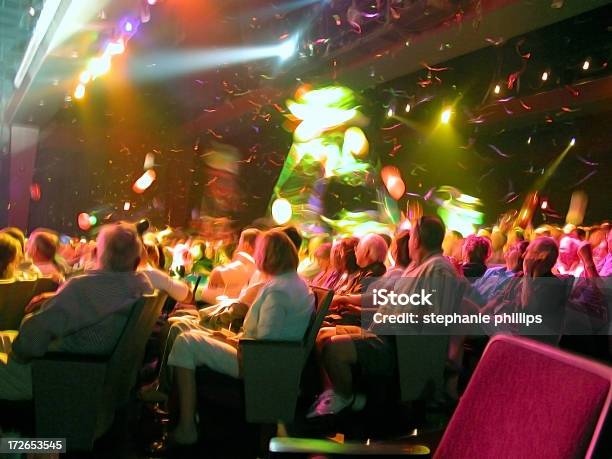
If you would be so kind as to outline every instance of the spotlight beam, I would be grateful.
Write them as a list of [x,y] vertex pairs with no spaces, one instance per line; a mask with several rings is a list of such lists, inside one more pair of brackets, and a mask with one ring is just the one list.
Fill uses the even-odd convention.
[[290,38],[277,45],[254,47],[238,47],[183,51],[169,50],[132,58],[130,65],[130,74],[135,80],[142,81],[160,80],[212,69],[226,65],[233,65],[276,57],[285,60],[295,53],[297,46],[297,38]]

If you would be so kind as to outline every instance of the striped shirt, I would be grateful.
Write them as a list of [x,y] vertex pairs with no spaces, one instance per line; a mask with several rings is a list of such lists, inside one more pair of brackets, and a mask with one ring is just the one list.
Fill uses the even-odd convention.
[[47,301],[40,310],[25,317],[22,322],[18,336],[13,343],[12,350],[17,357],[26,360],[44,355],[48,351],[103,355],[112,352],[127,322],[132,305],[142,296],[154,292],[152,287],[145,274],[134,272],[89,271],[84,274],[70,279],[58,289],[57,294]]

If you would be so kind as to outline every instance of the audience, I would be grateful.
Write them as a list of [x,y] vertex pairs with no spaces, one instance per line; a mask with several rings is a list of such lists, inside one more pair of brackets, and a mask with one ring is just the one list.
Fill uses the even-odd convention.
[[270,230],[262,235],[258,242],[255,257],[257,267],[266,280],[245,319],[243,333],[229,339],[226,335],[213,336],[209,333],[199,330],[194,330],[183,333],[177,337],[170,353],[168,363],[175,368],[175,380],[180,402],[180,413],[178,425],[173,433],[173,440],[180,444],[191,444],[196,442],[198,435],[195,420],[196,401],[195,368],[204,365],[226,375],[238,378],[240,373],[237,346],[237,339],[241,337],[257,339],[298,341],[302,339],[313,314],[314,300],[303,280],[296,274],[299,261],[296,247],[286,234],[278,230]]
[[64,280],[65,270],[56,257],[59,244],[59,238],[54,233],[44,230],[36,230],[30,237],[26,245],[26,252],[28,256],[44,276],[51,277],[59,281]]
[[248,284],[256,269],[255,262],[253,256],[257,239],[260,233],[258,229],[246,229],[241,234],[238,244],[231,262],[225,265],[219,266],[213,269],[208,280],[208,285],[199,292],[202,300],[208,303],[213,304],[217,302],[217,297],[221,295],[231,298],[237,298],[244,287]]
[[[391,378],[398,377],[395,335],[399,326],[372,322],[374,313],[384,317],[405,313],[426,314],[543,314],[544,324],[482,327],[482,347],[488,336],[499,332],[525,335],[557,346],[566,327],[565,318],[568,307],[583,313],[602,330],[610,325],[600,278],[612,275],[612,232],[607,224],[579,228],[543,225],[534,230],[499,225],[465,237],[446,228],[438,217],[425,216],[412,223],[411,230],[398,231],[390,243],[379,234],[329,239],[327,235],[308,235],[308,250],[297,227],[287,226],[263,232],[246,228],[237,240],[217,241],[175,230],[151,231],[140,237],[134,225],[121,223],[103,226],[96,241],[74,239],[62,245],[54,232],[41,229],[33,231],[28,240],[18,228],[0,229],[0,280],[13,282],[47,276],[60,280],[68,278],[55,295],[34,298],[17,333],[0,333],[0,399],[23,400],[32,398],[32,381],[29,361],[50,351],[95,354],[110,353],[124,328],[131,305],[143,295],[161,289],[180,304],[169,316],[161,316],[163,349],[156,351],[158,377],[139,391],[142,401],[165,402],[173,389],[179,397],[178,424],[171,437],[178,445],[197,442],[195,369],[199,366],[239,379],[241,364],[237,345],[240,338],[292,341],[301,341],[313,317],[314,299],[305,282],[334,291],[330,310],[317,336],[316,351],[324,388],[308,412],[309,419],[363,408],[367,396],[356,382],[361,376]],[[435,291],[431,304],[373,304],[374,288],[410,295]],[[464,337],[457,333],[450,340],[447,371],[455,375],[462,369]],[[185,279],[203,276],[197,304]],[[163,255],[175,253],[176,258],[172,275]],[[71,263],[63,267],[58,253],[63,253]]]
[[471,235],[464,240],[462,251],[462,262],[460,266],[462,274],[472,283],[483,275],[487,268],[486,262],[491,257],[491,243],[487,237]]
[[524,255],[529,243],[526,241],[521,241],[512,245],[504,255],[505,259],[505,266],[493,267],[487,269],[483,276],[475,280],[473,284],[474,288],[485,302],[491,299],[503,289],[504,289],[509,279],[522,272]]
[[[353,384],[353,366],[358,365],[363,373],[389,376],[393,374],[396,368],[395,345],[391,328],[384,328],[373,323],[368,331],[357,328],[330,336],[324,344],[322,351],[323,368],[326,375],[325,382],[329,387],[317,398],[307,417],[314,417],[335,414],[350,407],[356,411],[364,407],[364,396],[355,394]],[[442,247],[445,231],[443,223],[437,217],[422,217],[414,226],[410,238],[409,247],[412,263],[395,285],[395,291],[410,294],[422,289],[428,291],[435,290],[440,296],[433,307],[426,311],[436,313],[453,312],[459,309],[457,302],[462,300],[457,288],[457,282],[451,282],[458,277],[455,270],[442,254]],[[419,313],[424,311],[409,306],[387,305],[378,307],[377,312],[383,315],[392,314],[396,315],[401,311],[396,308]]]
[[330,261],[332,245],[329,241],[318,246],[314,253],[315,262],[319,272],[312,278],[311,285],[315,286],[324,287],[331,277],[334,270]]
[[17,265],[15,271],[15,278],[19,280],[33,280],[43,275],[38,268],[34,265],[25,252],[26,242],[25,235],[19,228],[13,227],[7,227],[0,230],[0,234],[5,234],[11,237],[19,243],[19,250],[17,256]]
[[13,280],[15,277],[16,266],[19,259],[18,257],[20,253],[21,249],[17,241],[7,234],[0,233],[0,280]]
[[37,310],[23,319],[19,332],[9,349],[3,349],[4,356],[0,360],[0,399],[17,400],[32,398],[32,382],[29,361],[50,351],[69,352],[79,354],[107,354],[112,351],[124,328],[132,305],[145,294],[152,293],[153,288],[144,274],[136,272],[141,253],[141,243],[133,224],[120,223],[103,227],[97,239],[97,270],[69,279],[52,297],[33,306]]

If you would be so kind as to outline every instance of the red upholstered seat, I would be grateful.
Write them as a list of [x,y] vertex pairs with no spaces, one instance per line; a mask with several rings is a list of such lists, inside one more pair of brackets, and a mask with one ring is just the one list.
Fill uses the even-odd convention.
[[565,458],[590,457],[609,408],[612,395],[612,368],[561,351],[555,348],[522,338],[499,336],[491,341],[468,386],[446,430],[435,455],[438,458],[495,458],[512,457]]

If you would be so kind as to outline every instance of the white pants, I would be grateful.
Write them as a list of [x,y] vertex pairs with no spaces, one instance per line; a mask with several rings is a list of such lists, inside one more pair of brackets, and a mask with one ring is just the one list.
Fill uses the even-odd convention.
[[198,366],[204,365],[215,371],[237,378],[239,377],[239,365],[237,349],[233,346],[212,336],[207,332],[200,330],[192,330],[184,332],[177,336],[172,347],[168,360],[169,365],[190,369],[194,369]]

